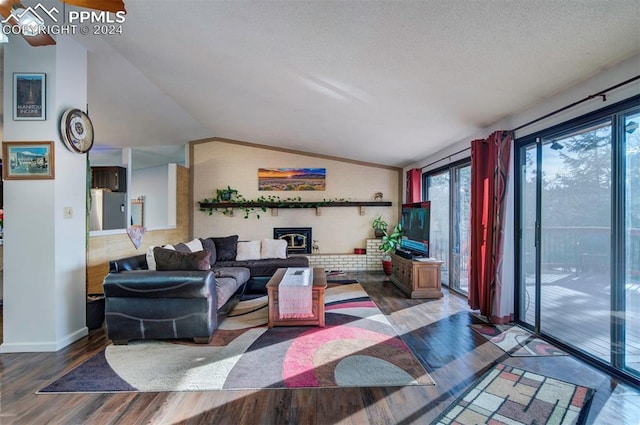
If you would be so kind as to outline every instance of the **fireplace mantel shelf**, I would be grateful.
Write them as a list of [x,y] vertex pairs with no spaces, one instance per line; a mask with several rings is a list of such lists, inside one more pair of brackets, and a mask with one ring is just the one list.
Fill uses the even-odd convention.
[[208,203],[198,202],[201,209],[221,208],[263,208],[314,208],[337,207],[355,207],[378,206],[392,206],[392,202],[386,201],[299,201],[284,201],[282,202],[247,202],[243,203],[233,202],[222,202]]

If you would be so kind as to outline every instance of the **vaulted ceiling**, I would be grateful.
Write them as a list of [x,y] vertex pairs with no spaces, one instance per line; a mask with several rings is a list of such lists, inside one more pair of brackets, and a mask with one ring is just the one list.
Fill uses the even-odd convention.
[[96,144],[110,146],[168,146],[208,137],[219,137],[397,166],[401,166],[430,155],[510,115],[526,109],[616,63],[640,53],[640,4],[639,0],[519,1],[424,0],[420,1],[316,1],[250,0],[244,1],[128,0],[123,34],[96,37],[77,35],[77,40],[89,47],[89,106],[96,130]]

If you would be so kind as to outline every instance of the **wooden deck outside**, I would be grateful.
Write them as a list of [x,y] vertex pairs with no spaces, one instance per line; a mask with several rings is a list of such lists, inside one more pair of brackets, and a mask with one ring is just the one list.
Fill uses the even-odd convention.
[[[542,332],[578,349],[586,352],[606,362],[611,362],[611,295],[608,275],[591,272],[586,267],[587,271],[556,271],[546,272],[541,275],[542,289]],[[626,286],[626,344],[625,355],[627,367],[640,373],[640,282],[631,282]],[[532,276],[527,279],[525,303],[527,324],[535,325],[535,287]],[[468,293],[468,277],[460,278],[460,291]],[[448,279],[448,273],[443,272],[443,280]]]
[[[541,277],[541,332],[597,357],[607,362],[611,362],[611,320],[613,316],[611,305],[611,291],[608,275],[595,273],[557,272],[559,273],[544,273]],[[626,357],[627,367],[640,371],[640,284],[627,284],[626,295]],[[535,321],[535,286],[530,280],[527,284],[527,298],[526,321],[533,325]]]

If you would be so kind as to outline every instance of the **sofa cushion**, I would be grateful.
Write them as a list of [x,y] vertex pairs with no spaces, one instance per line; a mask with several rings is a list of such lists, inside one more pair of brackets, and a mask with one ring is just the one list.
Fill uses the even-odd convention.
[[239,266],[235,267],[221,267],[217,266],[212,269],[214,273],[216,278],[226,277],[230,277],[235,279],[238,283],[239,286],[249,280],[250,276],[250,271],[248,268]]
[[241,285],[237,280],[231,277],[216,277],[216,281],[217,303],[216,309],[219,309],[231,298]]
[[[146,256],[148,270],[157,270],[155,257],[154,255],[154,251],[153,251],[156,246],[151,246],[147,249]],[[172,250],[175,249],[172,245],[168,244],[163,246],[163,248]]]
[[196,238],[184,244],[190,249],[191,252],[196,252],[204,250],[202,243],[199,238]]
[[182,252],[196,252],[204,250],[204,248],[200,239],[195,239],[188,242],[176,244],[175,247],[176,250]]
[[146,255],[146,259],[149,271],[150,270],[156,270],[156,265],[155,258],[153,254],[153,250],[156,246],[149,246],[147,250]]
[[222,267],[227,268],[243,267],[249,269],[251,277],[260,276],[272,276],[278,268],[297,267],[309,267],[309,262],[307,256],[292,256],[285,259],[265,259],[257,260],[231,261],[217,262],[214,271]]
[[216,261],[230,261],[235,260],[236,256],[238,237],[238,235],[231,235],[233,236],[221,237],[215,237],[211,238],[215,244],[216,250]]
[[176,250],[172,250],[159,247],[154,247],[153,252],[156,263],[156,268],[158,271],[169,270],[210,270],[210,265],[209,261],[210,255],[209,251],[200,251],[192,253],[181,252]]
[[287,241],[280,239],[265,239],[261,241],[261,259],[287,259]]
[[181,252],[188,253],[192,252],[189,248],[185,243],[179,243],[175,245],[175,250]]
[[212,266],[215,264],[217,255],[216,253],[216,249],[214,241],[210,238],[200,238],[201,244],[202,242],[203,249],[209,251],[210,253],[210,265]]
[[259,260],[261,257],[261,241],[257,240],[253,241],[241,241],[237,243],[237,250],[235,260],[239,261],[246,260]]

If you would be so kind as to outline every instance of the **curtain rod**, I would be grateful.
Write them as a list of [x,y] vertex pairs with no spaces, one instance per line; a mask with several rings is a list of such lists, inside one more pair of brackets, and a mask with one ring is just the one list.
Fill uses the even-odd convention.
[[[596,93],[551,112],[517,127],[509,131],[515,132],[543,120],[566,110],[574,107],[580,104],[598,97],[602,98],[603,102],[606,101],[606,93],[638,80],[640,79],[640,75],[636,75],[636,76]],[[442,161],[469,150],[472,148],[467,147],[426,165],[420,168],[421,170]]]
[[557,114],[580,104],[598,97],[602,98],[603,102],[607,100],[606,93],[612,90],[614,90],[630,83],[640,79],[640,75],[636,75],[636,76],[625,81],[608,88],[599,92],[588,96],[580,100],[561,108],[556,110],[513,129],[514,132],[538,122],[542,120]]

